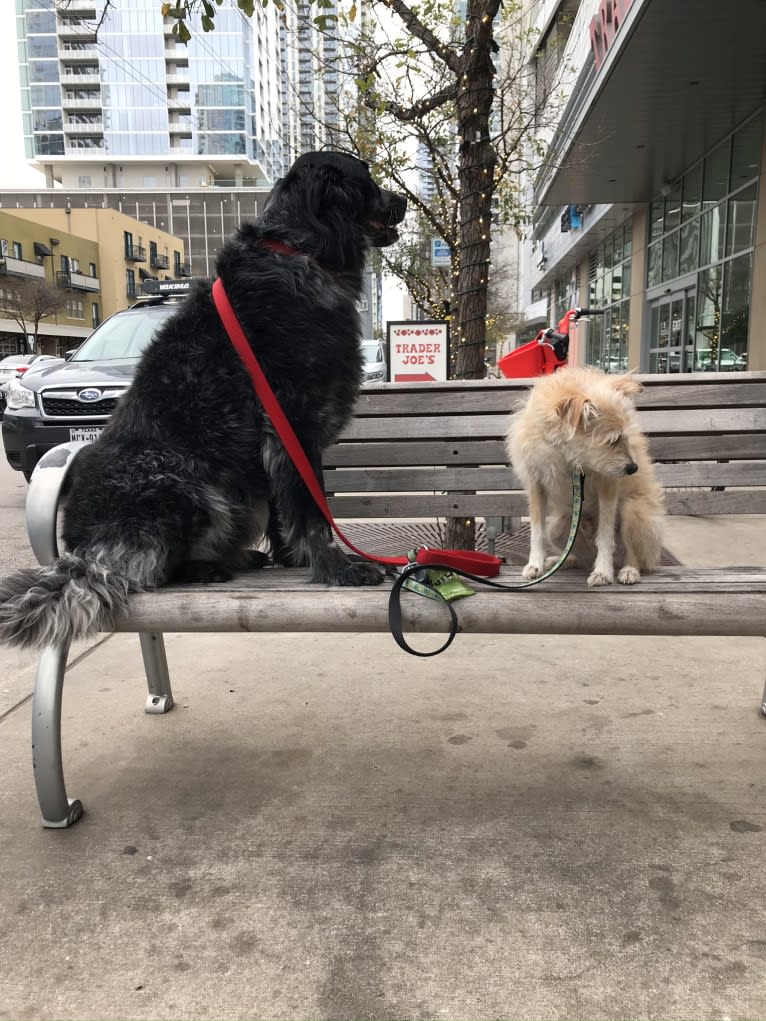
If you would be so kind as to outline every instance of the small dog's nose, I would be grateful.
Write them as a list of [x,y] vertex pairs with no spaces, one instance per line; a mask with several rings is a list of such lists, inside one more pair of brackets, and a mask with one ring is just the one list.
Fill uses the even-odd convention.
[[630,462],[625,469],[625,474],[630,475],[635,474],[638,470],[637,464]]

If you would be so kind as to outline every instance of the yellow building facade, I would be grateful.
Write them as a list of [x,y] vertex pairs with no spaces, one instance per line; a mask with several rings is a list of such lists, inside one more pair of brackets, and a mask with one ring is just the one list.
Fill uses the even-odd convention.
[[[107,209],[39,209],[0,210],[0,291],[11,290],[22,280],[42,280],[60,291],[64,300],[61,310],[43,319],[39,327],[38,353],[61,354],[80,343],[102,319],[129,306],[142,292],[144,279],[173,279],[187,273],[183,241],[115,210]],[[6,314],[0,313],[0,356],[29,350],[29,344],[20,326]]]

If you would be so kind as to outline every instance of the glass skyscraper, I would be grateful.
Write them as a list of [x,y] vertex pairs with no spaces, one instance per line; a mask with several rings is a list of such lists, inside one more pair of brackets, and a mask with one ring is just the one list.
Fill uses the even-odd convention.
[[49,180],[80,187],[138,187],[258,184],[266,187],[282,168],[279,23],[275,6],[257,7],[251,20],[231,3],[218,9],[215,32],[205,33],[191,21],[192,40],[185,46],[172,35],[172,19],[163,17],[158,0],[135,0],[109,8],[96,34],[104,0],[71,0],[65,7],[48,0],[16,0],[26,155],[44,165]]

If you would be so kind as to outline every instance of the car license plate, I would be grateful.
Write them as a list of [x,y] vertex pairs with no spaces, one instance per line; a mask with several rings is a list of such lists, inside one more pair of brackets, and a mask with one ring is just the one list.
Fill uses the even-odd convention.
[[81,427],[70,429],[70,441],[75,442],[81,442],[92,443],[98,438],[102,431],[102,427]]

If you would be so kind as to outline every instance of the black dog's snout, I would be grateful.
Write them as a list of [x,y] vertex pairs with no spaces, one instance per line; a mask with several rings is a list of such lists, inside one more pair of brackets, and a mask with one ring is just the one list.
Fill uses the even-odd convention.
[[382,195],[383,203],[386,208],[388,221],[387,226],[394,226],[402,221],[405,215],[407,206],[407,200],[404,196],[391,192],[383,190]]
[[625,469],[625,474],[630,475],[635,474],[638,470],[638,466],[634,462],[630,462]]

